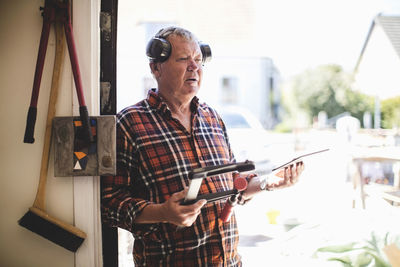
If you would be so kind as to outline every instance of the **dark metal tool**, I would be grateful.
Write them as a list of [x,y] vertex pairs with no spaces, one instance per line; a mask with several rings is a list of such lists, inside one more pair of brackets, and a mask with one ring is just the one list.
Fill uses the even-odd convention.
[[188,193],[182,203],[184,205],[189,205],[194,203],[201,199],[205,199],[208,202],[212,202],[228,198],[228,197],[238,194],[238,190],[235,188],[230,190],[208,194],[205,194],[198,196],[198,194],[203,178],[236,171],[239,172],[244,172],[254,170],[255,166],[254,162],[250,161],[246,161],[239,163],[234,163],[219,165],[193,169],[189,174],[190,181]]
[[80,117],[84,128],[87,141],[92,143],[93,139],[90,124],[88,110],[84,98],[80,71],[74,39],[71,21],[70,4],[68,0],[45,0],[45,4],[44,8],[40,8],[43,10],[43,23],[38,54],[31,98],[30,106],[28,111],[26,128],[24,138],[24,143],[34,143],[34,133],[37,111],[37,105],[41,80],[49,36],[50,28],[51,24],[60,21],[63,25],[65,33],[74,79],[79,105]]

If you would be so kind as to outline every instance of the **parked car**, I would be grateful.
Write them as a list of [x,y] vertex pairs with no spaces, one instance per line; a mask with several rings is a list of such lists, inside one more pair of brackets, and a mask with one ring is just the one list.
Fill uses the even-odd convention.
[[255,162],[256,172],[260,175],[262,175],[270,172],[273,167],[267,151],[268,145],[268,132],[263,127],[259,120],[250,112],[246,109],[234,106],[236,107],[225,107],[217,110],[221,116],[227,128],[228,135],[231,146],[236,159],[239,162],[249,160]]
[[244,108],[236,106],[225,107],[217,108],[218,113],[220,114],[227,128],[228,135],[231,146],[236,159],[239,162],[249,160],[255,162],[256,170],[259,176],[270,173],[273,168],[281,164],[284,160],[288,160],[289,156],[293,154],[295,146],[294,137],[292,134],[285,134],[275,133],[265,130],[256,116],[248,110]]

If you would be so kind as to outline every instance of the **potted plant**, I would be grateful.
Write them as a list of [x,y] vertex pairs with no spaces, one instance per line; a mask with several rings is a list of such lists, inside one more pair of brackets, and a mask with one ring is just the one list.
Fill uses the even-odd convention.
[[319,248],[316,252],[316,256],[321,253],[331,253],[326,260],[333,261],[337,261],[342,263],[346,267],[390,267],[392,266],[389,262],[384,252],[384,248],[389,245],[393,243],[399,245],[400,238],[398,236],[394,238],[389,239],[389,233],[385,234],[384,238],[380,238],[372,231],[370,240],[366,240],[362,242],[352,242],[347,244],[339,245],[327,246]]

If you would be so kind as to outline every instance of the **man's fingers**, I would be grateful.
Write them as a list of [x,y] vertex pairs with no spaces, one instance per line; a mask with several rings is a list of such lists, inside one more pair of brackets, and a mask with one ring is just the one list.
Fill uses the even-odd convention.
[[304,166],[304,164],[301,160],[300,162],[298,162],[294,165],[293,165],[291,169],[292,169],[291,176],[291,181],[292,183],[296,183],[303,170]]
[[282,182],[281,181],[281,185],[286,186],[287,186],[296,182],[297,175],[296,171],[295,166],[296,165],[292,164],[284,168],[284,178]]
[[297,179],[297,168],[295,164],[291,164],[293,165],[290,165],[289,172],[289,178],[291,179],[289,179],[291,183],[295,183]]
[[202,199],[198,201],[193,205],[196,205],[199,211],[207,202],[207,200],[203,199]]
[[296,165],[298,172],[299,176],[301,174],[304,169],[304,163],[305,162],[301,161],[296,164]]
[[285,167],[284,172],[284,179],[287,183],[288,180],[290,180],[292,172],[292,165],[288,165],[290,166]]
[[[294,163],[281,169],[273,176],[272,177],[268,183],[268,185],[270,189],[283,188],[291,186],[296,183],[297,183],[299,177],[304,169],[304,165],[303,161],[299,161],[299,162]],[[279,177],[275,180],[274,177]]]
[[183,213],[194,214],[201,210],[201,208],[208,202],[204,199],[200,199],[202,200],[198,200],[196,203],[189,205],[185,205],[180,208],[182,208],[181,210]]
[[185,189],[181,191],[177,192],[173,194],[172,194],[171,198],[174,202],[178,202],[185,198],[185,197],[187,193],[188,189],[186,186]]

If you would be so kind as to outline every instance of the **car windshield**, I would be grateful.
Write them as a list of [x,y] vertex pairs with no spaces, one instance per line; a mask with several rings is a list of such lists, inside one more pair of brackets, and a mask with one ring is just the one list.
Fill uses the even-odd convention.
[[244,117],[238,114],[224,114],[223,117],[224,122],[227,128],[251,128],[248,122],[246,121]]

